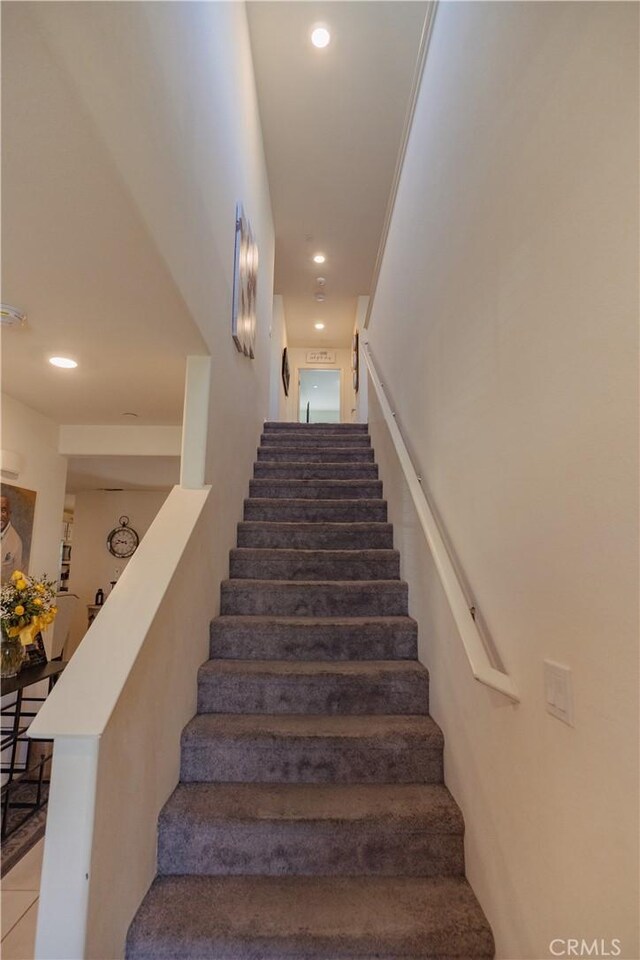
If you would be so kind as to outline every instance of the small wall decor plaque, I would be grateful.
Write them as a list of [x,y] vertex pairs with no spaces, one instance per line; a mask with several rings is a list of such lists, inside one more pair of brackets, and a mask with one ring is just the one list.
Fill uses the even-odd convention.
[[319,349],[317,350],[307,351],[306,356],[306,363],[320,363],[334,364],[336,361],[336,351]]
[[256,308],[258,265],[258,248],[252,233],[251,226],[245,215],[242,204],[238,203],[236,209],[236,220],[232,322],[232,335],[238,351],[251,359],[255,358],[255,345],[257,316]]

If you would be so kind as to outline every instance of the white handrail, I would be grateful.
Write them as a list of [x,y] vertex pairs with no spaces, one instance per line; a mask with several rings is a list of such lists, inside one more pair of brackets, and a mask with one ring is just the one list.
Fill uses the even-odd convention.
[[513,681],[509,676],[492,665],[483,640],[474,619],[445,543],[412,462],[403,438],[375,367],[368,345],[365,342],[363,351],[371,379],[388,429],[392,440],[419,519],[437,569],[467,656],[473,676],[480,682],[505,695],[515,702],[520,700]]

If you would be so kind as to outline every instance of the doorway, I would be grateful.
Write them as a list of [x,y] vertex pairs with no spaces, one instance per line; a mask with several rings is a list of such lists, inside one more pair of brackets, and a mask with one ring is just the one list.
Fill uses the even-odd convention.
[[313,369],[299,369],[299,401],[298,406],[299,422],[320,423],[339,423],[341,419],[341,405],[340,401],[341,387],[341,370]]

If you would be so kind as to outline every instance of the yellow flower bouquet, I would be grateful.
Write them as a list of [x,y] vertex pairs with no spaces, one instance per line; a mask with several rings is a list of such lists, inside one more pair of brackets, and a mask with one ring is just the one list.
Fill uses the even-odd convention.
[[19,669],[23,656],[23,647],[32,643],[37,633],[52,624],[58,610],[55,604],[55,583],[44,578],[30,577],[17,569],[11,576],[10,580],[2,585],[0,593],[0,616],[2,631],[2,677],[15,676]]

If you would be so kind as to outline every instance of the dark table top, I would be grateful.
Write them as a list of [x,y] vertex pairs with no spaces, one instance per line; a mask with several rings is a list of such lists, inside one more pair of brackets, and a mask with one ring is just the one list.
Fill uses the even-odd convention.
[[24,688],[40,681],[45,680],[58,675],[64,670],[67,664],[62,661],[53,661],[46,664],[23,668],[16,677],[2,679],[1,684],[1,692],[2,696],[14,693]]

